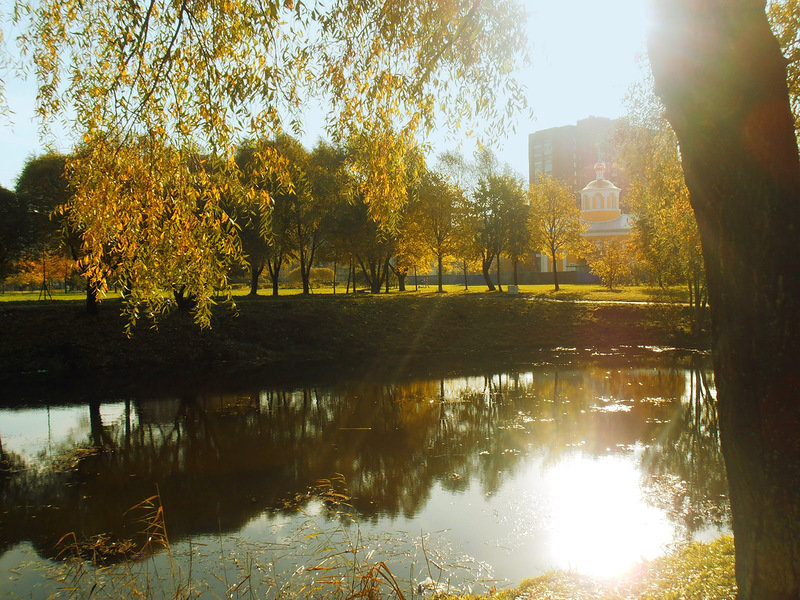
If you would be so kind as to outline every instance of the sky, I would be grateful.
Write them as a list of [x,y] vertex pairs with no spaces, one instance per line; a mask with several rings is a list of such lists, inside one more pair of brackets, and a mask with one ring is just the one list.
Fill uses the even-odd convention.
[[[540,129],[571,124],[589,116],[616,118],[625,113],[624,97],[631,85],[642,77],[649,3],[641,0],[524,0],[527,12],[530,66],[520,73],[520,80],[528,88],[528,99],[533,118],[526,114],[519,115],[515,131],[509,131],[505,139],[497,139],[492,147],[501,162],[508,165],[523,178],[527,179],[527,136]],[[12,190],[27,158],[44,152],[48,145],[58,151],[69,152],[71,144],[66,135],[59,135],[57,139],[41,139],[34,114],[35,86],[32,81],[21,79],[12,73],[4,73],[5,93],[11,113],[7,119],[0,115],[0,185]],[[468,157],[476,148],[475,139],[460,140],[438,132],[431,139],[435,151],[458,150]],[[324,134],[321,115],[310,114],[301,139],[308,149]],[[4,20],[3,25],[7,45],[13,46],[12,33]]]

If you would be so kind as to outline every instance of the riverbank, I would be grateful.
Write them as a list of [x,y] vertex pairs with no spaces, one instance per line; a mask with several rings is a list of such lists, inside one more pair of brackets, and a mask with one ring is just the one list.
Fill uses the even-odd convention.
[[463,295],[370,295],[237,298],[235,312],[227,306],[217,306],[210,329],[200,330],[186,313],[175,312],[161,317],[155,327],[142,321],[130,339],[123,334],[125,322],[118,299],[102,303],[99,316],[86,315],[80,302],[9,302],[0,304],[0,378],[6,383],[38,383],[48,385],[51,380],[99,378],[123,385],[128,381],[137,384],[178,375],[201,382],[222,377],[257,377],[288,380],[314,372],[321,381],[334,372],[396,377],[408,372],[440,374],[473,366],[505,365],[535,360],[541,351],[572,347],[576,352],[653,346],[704,349],[708,346],[707,334],[692,335],[689,308],[681,305],[621,303],[616,304],[556,302],[525,296],[486,293]]
[[[431,598],[437,600],[732,600],[736,595],[734,542],[732,536],[723,536],[710,543],[692,543],[657,559],[643,562],[620,578],[610,579],[596,579],[566,571],[553,571],[532,579],[524,580],[516,587],[497,590],[481,595],[435,591],[448,586],[428,580],[421,583],[419,589],[406,590],[385,563],[357,564],[352,577],[328,578],[298,592],[283,588],[286,598],[333,597],[359,597],[396,599],[417,598]],[[145,599],[161,597],[190,598],[198,593],[195,585],[203,586],[202,579],[185,581],[173,570],[170,577],[160,580],[161,588],[152,590],[149,585],[140,591],[134,571],[108,571],[99,586],[82,571],[82,559],[67,559],[56,572],[56,576],[77,583],[76,589],[89,589],[99,598],[116,598],[120,589],[135,590]],[[244,584],[243,591],[255,592],[250,573],[229,589],[237,590]],[[234,573],[241,572],[242,565],[233,560],[231,564],[220,564],[221,571]],[[241,561],[250,564],[252,559]],[[268,595],[269,591],[257,590]]]
[[521,583],[518,587],[504,590],[485,596],[463,595],[442,595],[439,600],[595,600],[672,600],[678,598],[685,600],[730,600],[736,596],[734,546],[731,536],[724,536],[709,544],[695,543],[664,557],[643,563],[618,581],[600,581],[566,572],[553,572]]

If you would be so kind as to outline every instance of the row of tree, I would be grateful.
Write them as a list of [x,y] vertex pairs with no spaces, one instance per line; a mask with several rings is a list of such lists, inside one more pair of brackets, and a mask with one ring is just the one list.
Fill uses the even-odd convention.
[[[632,179],[629,201],[635,214],[633,244],[615,240],[586,244],[574,193],[559,182],[545,176],[529,189],[484,150],[470,163],[458,154],[443,154],[435,168],[428,168],[420,151],[410,156],[402,191],[405,198],[391,214],[391,222],[382,221],[368,201],[358,169],[358,149],[321,142],[310,152],[288,134],[241,144],[235,153],[236,177],[221,200],[222,219],[231,225],[236,253],[224,266],[248,270],[251,296],[256,294],[265,269],[275,296],[279,294],[279,282],[293,263],[305,295],[310,293],[312,274],[321,261],[333,266],[332,278],[335,287],[338,267],[346,267],[348,291],[358,275],[375,294],[388,285],[390,276],[396,277],[401,292],[409,274],[420,269],[427,274],[433,264],[441,292],[445,268],[458,268],[465,276],[479,268],[489,290],[496,290],[491,273],[494,269],[499,288],[501,259],[510,262],[514,284],[518,284],[518,263],[538,251],[546,254],[553,265],[554,288],[558,289],[558,261],[565,254],[584,259],[609,288],[634,273],[664,285],[686,282],[700,314],[705,304],[702,260],[697,232],[689,207],[674,136],[667,124],[658,121],[652,98],[642,94],[638,113],[632,110],[628,125],[619,131],[625,165]],[[19,178],[15,192],[3,191],[0,274],[3,278],[15,270],[37,278],[46,292],[48,271],[68,277],[77,271],[87,276],[87,300],[90,311],[95,309],[97,293],[109,276],[131,296],[137,285],[136,269],[143,256],[127,256],[113,249],[137,226],[137,215],[105,244],[105,273],[89,273],[80,259],[98,250],[89,246],[68,214],[71,199],[66,156],[51,153],[29,160]],[[189,308],[195,305],[190,272],[178,263],[168,286],[178,307]],[[218,163],[208,156],[193,155],[190,170],[219,178]],[[173,233],[167,240],[170,255],[190,254],[198,249]],[[195,212],[202,213],[202,203],[196,203]],[[174,216],[166,213],[161,218],[167,222]]]
[[[310,293],[312,269],[322,261],[334,265],[334,282],[338,265],[346,265],[348,288],[358,272],[372,292],[379,292],[394,274],[402,291],[408,274],[420,267],[427,273],[432,263],[436,268],[440,292],[444,268],[457,264],[465,274],[480,267],[489,290],[496,289],[491,276],[493,266],[499,282],[501,256],[510,260],[517,284],[517,263],[531,253],[545,248],[553,255],[575,245],[581,230],[573,195],[558,183],[546,179],[530,193],[519,179],[502,170],[490,152],[481,152],[471,164],[455,154],[442,157],[437,168],[428,168],[420,151],[410,157],[402,192],[405,198],[391,214],[391,223],[381,219],[367,200],[363,182],[358,176],[358,148],[336,147],[321,141],[310,153],[292,136],[282,135],[243,144],[235,152],[236,180],[229,183],[219,205],[234,237],[237,254],[226,265],[229,269],[244,266],[249,270],[251,294],[256,294],[265,267],[275,295],[289,261],[297,264],[304,294]],[[98,248],[82,234],[79,225],[69,218],[72,199],[68,169],[69,157],[51,153],[29,160],[19,178],[15,192],[3,190],[2,272],[3,277],[33,261],[40,261],[43,286],[48,263],[64,253],[87,278],[91,307],[104,280],[114,279],[131,295],[137,286],[135,272],[142,255],[127,256],[119,248],[132,245],[124,239],[141,226],[137,220],[149,216],[130,213],[128,223]],[[191,246],[168,226],[177,207],[159,216],[166,231],[151,242],[149,260],[165,242],[172,257],[202,250],[215,252],[213,245],[200,246],[195,240]],[[184,277],[178,261],[169,287],[178,306],[192,306],[191,282]],[[212,157],[193,155],[188,169],[207,179],[225,177]],[[91,272],[81,260],[89,254],[104,253],[104,273]],[[194,195],[197,218],[202,218],[203,203]]]

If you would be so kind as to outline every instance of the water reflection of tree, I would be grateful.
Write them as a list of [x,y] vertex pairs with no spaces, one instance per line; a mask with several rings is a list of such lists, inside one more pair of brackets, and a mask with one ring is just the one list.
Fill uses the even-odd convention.
[[[586,370],[546,368],[529,373],[385,385],[359,383],[332,389],[273,390],[241,394],[126,402],[121,419],[104,424],[99,401],[89,403],[89,433],[78,449],[67,449],[74,463],[69,469],[62,462],[9,475],[0,488],[2,539],[8,543],[29,538],[42,555],[53,556],[55,541],[68,530],[85,537],[105,531],[118,538],[135,537],[139,525],[121,520],[123,512],[159,487],[172,542],[188,536],[237,530],[262,511],[277,513],[294,510],[289,498],[305,498],[305,491],[321,479],[343,473],[355,508],[365,518],[417,514],[436,484],[451,490],[465,489],[475,479],[486,493],[496,492],[506,475],[515,471],[522,455],[537,452],[551,460],[578,447],[589,453],[621,452],[633,445],[680,435],[674,423],[663,432],[688,381],[682,369]],[[676,448],[672,454],[654,452],[649,461],[658,477],[682,473],[687,459]],[[688,448],[696,462],[705,459],[693,445]],[[605,411],[609,402],[622,405],[626,410]]]
[[643,460],[648,488],[653,494],[652,499],[668,511],[673,521],[682,525],[688,538],[706,525],[727,527],[730,519],[730,508],[727,499],[727,484],[719,441],[716,400],[709,383],[710,372],[696,359],[688,372],[686,390],[682,401],[676,408],[674,416],[657,441],[644,452]]

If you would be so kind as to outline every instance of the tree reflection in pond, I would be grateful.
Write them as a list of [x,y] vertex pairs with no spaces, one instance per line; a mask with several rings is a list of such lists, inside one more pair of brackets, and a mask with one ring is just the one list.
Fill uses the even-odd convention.
[[644,455],[644,472],[648,477],[647,484],[653,491],[652,498],[670,513],[672,521],[682,526],[687,537],[703,537],[703,529],[710,527],[714,530],[727,526],[731,518],[727,499],[727,484],[719,441],[716,401],[711,382],[712,374],[696,356],[690,368],[685,374],[687,380],[681,403],[676,406],[673,417]]
[[[522,372],[391,384],[347,383],[327,388],[311,387],[165,399],[132,398],[112,406],[99,398],[88,405],[88,420],[48,448],[15,456],[0,414],[4,464],[19,465],[0,474],[0,550],[28,540],[42,557],[55,558],[57,539],[70,530],[83,539],[105,532],[113,539],[137,538],[138,526],[122,514],[159,488],[172,544],[222,534],[257,535],[263,543],[270,530],[255,523],[291,521],[310,501],[306,492],[320,480],[343,475],[356,520],[365,531],[431,531],[446,528],[452,544],[496,565],[501,576],[517,579],[555,566],[610,571],[662,550],[664,545],[727,527],[725,482],[719,453],[713,396],[705,361],[696,357],[691,362],[620,368],[603,363],[579,367],[545,366]],[[610,566],[591,567],[576,551],[620,555],[620,550],[599,541],[593,551],[587,541],[590,521],[606,520],[602,538],[619,537],[619,521],[638,509],[655,527],[646,548],[626,547],[626,558]],[[585,496],[601,485],[622,488],[633,490],[615,500],[616,513]],[[598,479],[595,486],[587,485],[604,472],[612,481]],[[493,547],[514,548],[516,558]],[[559,551],[556,541],[575,550]]]

